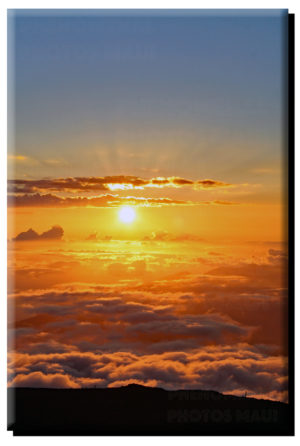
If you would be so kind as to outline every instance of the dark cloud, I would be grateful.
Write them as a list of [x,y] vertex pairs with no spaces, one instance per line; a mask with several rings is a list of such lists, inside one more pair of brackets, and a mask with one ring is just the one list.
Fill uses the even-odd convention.
[[241,203],[229,201],[219,200],[214,200],[212,203],[216,205],[237,205]]
[[58,179],[23,180],[8,180],[9,190],[18,193],[35,193],[41,191],[53,191],[76,192],[85,191],[89,192],[96,191],[108,190],[108,189],[103,182],[97,181],[97,179],[75,178],[62,178]]
[[237,204],[239,203],[216,201],[210,201],[196,202],[181,200],[177,200],[169,198],[150,198],[129,196],[125,197],[121,197],[117,195],[106,194],[95,197],[63,197],[51,194],[37,194],[12,195],[8,197],[8,206],[23,207],[118,207],[122,205],[143,206],[158,206],[179,205],[183,206],[202,205],[218,205]]
[[178,178],[176,177],[172,179],[173,184],[177,185],[178,186],[193,185],[194,183],[194,181],[181,178]]
[[[132,293],[126,299],[126,293],[121,294],[107,293],[105,297],[101,297],[102,292],[87,293],[48,293],[32,296],[17,298],[16,305],[20,300],[23,306],[21,310],[23,317],[15,323],[15,328],[37,328],[43,325],[43,329],[48,333],[52,342],[55,341],[55,347],[63,342],[66,342],[66,335],[75,346],[77,341],[87,340],[99,345],[105,339],[106,349],[114,350],[117,340],[119,349],[126,347],[138,352],[151,350],[156,344],[156,351],[163,351],[165,342],[172,341],[175,349],[175,341],[188,341],[189,348],[196,348],[200,345],[231,342],[235,340],[246,340],[253,330],[245,324],[242,325],[226,316],[214,313],[190,314],[188,309],[182,314],[177,314],[175,305],[163,305],[159,302],[148,304],[139,302]],[[20,349],[27,351],[28,345],[32,348],[31,342],[35,344],[41,341],[34,338],[35,334],[26,332],[24,337],[22,332],[15,336]],[[44,348],[45,343],[40,346]]]
[[126,188],[131,189],[137,188],[142,189],[146,187],[177,187],[192,186],[198,189],[223,188],[232,186],[232,184],[210,179],[199,180],[195,181],[178,177],[168,177],[166,178],[160,177],[148,179],[144,179],[134,176],[119,175],[117,176],[93,177],[59,178],[57,179],[23,180],[19,179],[13,180],[8,180],[8,184],[9,192],[20,193],[33,193],[46,191],[57,192],[91,192],[109,190],[114,190]]
[[203,180],[199,180],[194,183],[197,185],[197,188],[202,188],[204,189],[217,188],[229,187],[233,186],[232,184],[214,180],[210,179],[207,179]]
[[39,234],[31,228],[28,230],[24,232],[19,233],[15,238],[12,239],[15,241],[25,241],[46,240],[59,240],[63,238],[64,232],[63,228],[57,225],[51,228],[51,229],[40,234]]
[[108,194],[95,197],[61,197],[56,195],[48,194],[41,195],[37,193],[35,194],[14,195],[8,197],[8,206],[25,207],[110,207],[114,206],[118,207],[122,205],[145,206],[181,205],[192,205],[195,203],[181,200],[175,200],[168,198],[150,198],[127,196],[129,197],[120,197],[117,195],[112,195]]
[[63,228],[57,225],[55,227],[54,225],[51,229],[40,234],[39,238],[42,239],[61,239],[63,236],[64,232]]

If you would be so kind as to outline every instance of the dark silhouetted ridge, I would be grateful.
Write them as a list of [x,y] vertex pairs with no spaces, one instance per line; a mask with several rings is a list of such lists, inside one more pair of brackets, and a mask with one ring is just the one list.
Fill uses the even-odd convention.
[[228,395],[224,395],[215,391],[191,390],[180,390],[172,391],[135,384],[131,384],[118,388],[60,389],[36,388],[8,388],[8,429],[13,431],[15,435],[159,435],[293,435],[293,411],[289,405],[280,402]]

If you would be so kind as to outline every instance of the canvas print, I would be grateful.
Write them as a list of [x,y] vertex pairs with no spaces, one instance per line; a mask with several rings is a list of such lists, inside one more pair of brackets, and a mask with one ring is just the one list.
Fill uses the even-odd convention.
[[293,435],[292,317],[293,291],[288,279],[291,256],[289,224],[289,163],[294,158],[291,143],[291,70],[292,22],[287,10],[8,10],[8,428],[16,435]]

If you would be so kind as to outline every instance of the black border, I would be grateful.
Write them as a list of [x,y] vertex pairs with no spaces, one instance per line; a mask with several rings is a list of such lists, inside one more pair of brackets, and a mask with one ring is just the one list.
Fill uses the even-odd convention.
[[288,272],[289,276],[288,287],[288,297],[289,301],[288,306],[288,371],[289,380],[288,391],[289,395],[290,417],[289,435],[295,435],[295,14],[288,14],[288,248],[289,252],[288,259]]

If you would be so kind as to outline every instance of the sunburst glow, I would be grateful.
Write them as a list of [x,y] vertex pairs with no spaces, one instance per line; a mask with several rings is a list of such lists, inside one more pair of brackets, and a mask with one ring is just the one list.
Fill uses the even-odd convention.
[[131,223],[135,220],[136,216],[135,210],[130,206],[125,206],[121,208],[119,212],[119,219],[124,223]]

